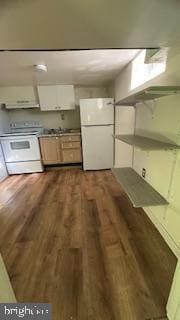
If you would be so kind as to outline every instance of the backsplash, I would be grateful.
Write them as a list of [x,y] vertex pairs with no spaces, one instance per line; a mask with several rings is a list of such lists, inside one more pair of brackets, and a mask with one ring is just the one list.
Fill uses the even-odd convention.
[[[51,111],[43,112],[39,110],[30,109],[26,110],[14,110],[8,111],[9,115],[9,118],[10,122],[22,121],[27,120],[31,121],[36,120],[40,122],[44,128],[59,128],[57,127],[66,128],[79,128],[80,126],[80,117],[79,110],[78,106],[75,110],[71,111]],[[64,120],[61,119],[64,118]]]

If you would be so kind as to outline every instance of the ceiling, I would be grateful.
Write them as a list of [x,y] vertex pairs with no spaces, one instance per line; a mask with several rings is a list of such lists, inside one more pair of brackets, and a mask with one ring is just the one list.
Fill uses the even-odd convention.
[[101,48],[144,48],[164,46],[171,46],[179,41],[180,19],[180,0],[92,0],[32,0],[28,1],[16,0],[0,0],[0,49],[76,49]]
[[[80,51],[58,51],[44,52],[40,51],[30,52],[0,52],[0,86],[16,85],[47,84],[61,84],[90,85],[102,85],[107,83],[113,79],[120,71],[120,70],[132,60],[138,52],[138,50],[84,50]],[[48,69],[48,73],[36,71],[34,66],[38,64],[45,64]]]

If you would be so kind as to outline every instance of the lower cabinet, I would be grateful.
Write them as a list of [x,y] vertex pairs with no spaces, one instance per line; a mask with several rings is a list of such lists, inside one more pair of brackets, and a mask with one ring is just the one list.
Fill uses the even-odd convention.
[[62,142],[61,145],[62,149],[81,149],[81,145],[80,142]]
[[82,162],[81,150],[79,149],[68,149],[70,150],[65,149],[67,150],[62,150],[62,154],[63,162],[68,163]]
[[40,144],[42,160],[45,165],[65,163],[81,163],[82,161],[82,153],[80,140],[80,136],[79,135],[77,135],[72,136],[68,136],[56,137],[52,136],[46,137],[40,137]]
[[44,137],[40,138],[40,144],[42,160],[44,164],[55,164],[61,162],[62,160],[60,146],[60,137]]

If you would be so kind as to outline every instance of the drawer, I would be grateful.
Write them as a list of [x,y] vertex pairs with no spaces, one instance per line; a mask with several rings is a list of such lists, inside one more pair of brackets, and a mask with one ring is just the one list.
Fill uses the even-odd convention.
[[62,142],[61,145],[62,149],[80,149],[81,147],[81,146],[80,142]]
[[82,158],[81,151],[80,149],[71,149],[67,150],[62,150],[62,154],[63,162],[68,163],[78,162],[82,162]]
[[61,138],[61,142],[74,142],[75,141],[80,142],[81,140],[79,135],[68,135],[70,136],[66,135],[68,136],[62,136]]

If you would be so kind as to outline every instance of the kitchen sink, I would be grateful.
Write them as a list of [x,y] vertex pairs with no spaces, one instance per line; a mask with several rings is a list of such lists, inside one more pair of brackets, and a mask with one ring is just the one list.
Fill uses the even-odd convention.
[[47,134],[55,134],[70,133],[75,133],[79,132],[79,129],[69,129],[65,128],[67,129],[44,129],[44,132],[42,133]]

